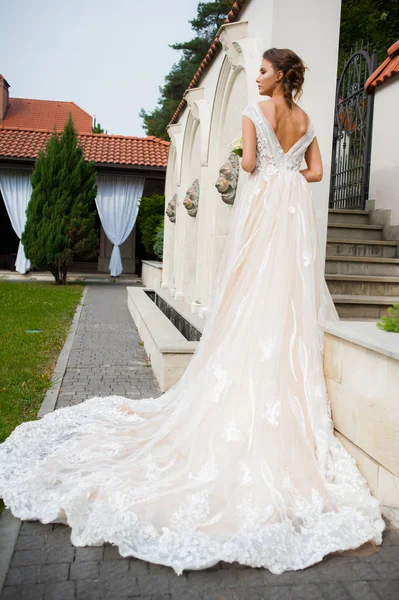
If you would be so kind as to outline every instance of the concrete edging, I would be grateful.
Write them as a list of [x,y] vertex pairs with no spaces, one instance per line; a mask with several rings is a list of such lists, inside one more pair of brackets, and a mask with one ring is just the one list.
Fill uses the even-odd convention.
[[[51,386],[47,392],[38,413],[39,418],[43,417],[46,413],[52,412],[55,408],[59,392],[66,369],[70,353],[78,326],[87,291],[87,287],[85,287],[80,301],[76,309],[69,332],[56,364],[51,381]],[[2,591],[7,573],[9,569],[12,557],[22,523],[20,519],[14,517],[9,509],[5,509],[0,516],[0,537],[1,541],[0,554],[0,592]]]
[[41,418],[46,414],[53,411],[55,408],[59,392],[66,369],[70,353],[78,326],[87,291],[87,287],[85,287],[79,304],[76,309],[69,332],[56,364],[51,381],[51,386],[47,392],[38,413],[38,417]]
[[0,594],[3,589],[5,581],[19,533],[22,522],[18,518],[14,517],[9,509],[5,509],[0,516],[0,537],[1,541],[0,552]]

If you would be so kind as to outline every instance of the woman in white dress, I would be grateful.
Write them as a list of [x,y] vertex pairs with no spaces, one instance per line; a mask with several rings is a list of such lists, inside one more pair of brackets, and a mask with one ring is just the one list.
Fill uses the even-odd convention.
[[[134,400],[116,396],[90,399],[75,407],[59,409],[38,421],[21,424],[0,447],[0,497],[19,519],[37,519],[45,523],[61,520],[71,527],[71,542],[77,546],[116,544],[122,556],[133,556],[172,567],[180,575],[184,569],[206,569],[221,560],[266,568],[275,573],[304,568],[321,560],[328,553],[356,548],[368,541],[380,545],[384,526],[378,501],[370,495],[366,482],[334,433],[322,369],[322,342],[317,324],[320,318],[338,319],[326,284],[318,247],[314,207],[309,182],[321,180],[322,165],[313,124],[295,102],[303,84],[304,66],[300,58],[290,50],[271,49],[265,52],[257,81],[261,95],[270,96],[267,101],[252,103],[243,110],[243,168],[251,174],[235,204],[230,232],[218,273],[217,284],[203,335],[190,364],[180,381],[159,398]],[[299,171],[304,157],[308,168]]]

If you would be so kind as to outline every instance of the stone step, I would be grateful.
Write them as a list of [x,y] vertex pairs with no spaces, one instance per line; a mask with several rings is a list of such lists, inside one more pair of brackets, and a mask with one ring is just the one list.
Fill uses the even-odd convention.
[[327,256],[334,255],[347,256],[394,257],[398,257],[398,243],[394,241],[376,240],[356,240],[344,238],[327,238],[327,245],[326,252]]
[[382,258],[350,256],[332,255],[326,256],[326,274],[358,275],[383,276],[399,277],[399,258]]
[[371,296],[399,296],[399,277],[388,277],[378,276],[356,275],[327,274],[325,278],[331,294]]
[[328,214],[328,224],[339,223],[364,224],[369,224],[370,216],[370,211],[362,210],[338,209],[329,209]]
[[382,315],[387,314],[387,309],[395,303],[399,303],[399,296],[395,297],[373,296],[359,296],[337,294],[333,294],[332,297],[339,316],[343,319],[362,319],[366,320],[371,319],[379,319]]
[[368,225],[344,223],[333,223],[332,225],[328,224],[328,238],[336,238],[357,239],[361,239],[365,241],[372,240],[381,240],[383,225]]

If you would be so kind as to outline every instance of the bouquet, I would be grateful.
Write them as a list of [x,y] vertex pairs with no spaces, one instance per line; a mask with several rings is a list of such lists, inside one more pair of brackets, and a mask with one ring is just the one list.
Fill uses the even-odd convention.
[[231,152],[239,156],[240,157],[242,157],[243,153],[242,146],[242,136],[240,136],[236,138],[230,143],[230,148]]

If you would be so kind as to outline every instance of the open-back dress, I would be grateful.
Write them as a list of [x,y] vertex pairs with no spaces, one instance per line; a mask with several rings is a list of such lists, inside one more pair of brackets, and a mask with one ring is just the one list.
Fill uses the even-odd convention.
[[71,541],[75,546],[117,544],[121,556],[132,556],[171,567],[180,575],[184,569],[206,569],[220,560],[267,568],[274,573],[305,568],[332,552],[355,548],[370,540],[380,545],[384,526],[378,501],[371,494],[354,461],[335,436],[323,374],[322,341],[318,321],[338,318],[324,279],[311,189],[299,170],[306,150],[316,134],[311,121],[306,133],[285,153],[258,103],[250,104],[243,110],[256,127],[256,166],[236,199],[230,231],[218,272],[217,283],[202,338],[184,375],[172,388],[159,397],[134,400],[116,396],[91,398],[76,406],[58,409],[41,419],[19,425],[0,447],[0,495],[17,518],[45,522],[62,521],[71,527]]

